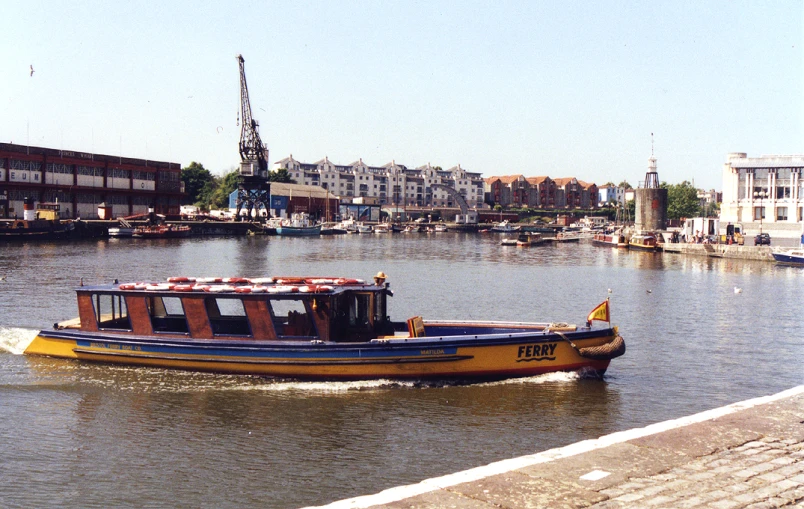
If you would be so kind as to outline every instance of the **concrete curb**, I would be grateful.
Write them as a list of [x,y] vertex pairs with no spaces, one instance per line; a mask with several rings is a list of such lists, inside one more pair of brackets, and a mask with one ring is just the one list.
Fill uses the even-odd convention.
[[[506,460],[444,476],[425,480],[416,484],[391,488],[378,493],[335,502],[318,508],[339,509],[358,509],[394,503],[444,490],[464,483],[475,483],[503,474],[510,474],[522,469],[552,462],[631,441],[741,412],[761,405],[765,405],[804,395],[804,384],[776,394],[752,399],[673,420],[666,421],[635,429],[613,433],[596,439],[588,440],[534,454]],[[593,481],[596,474],[593,470],[587,474]],[[485,504],[473,505],[473,507],[488,506]],[[605,472],[598,475],[609,475]]]

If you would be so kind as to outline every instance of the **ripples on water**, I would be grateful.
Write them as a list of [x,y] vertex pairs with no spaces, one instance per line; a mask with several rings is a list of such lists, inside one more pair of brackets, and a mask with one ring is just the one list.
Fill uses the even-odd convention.
[[[762,263],[625,252],[579,244],[526,249],[499,246],[497,235],[438,235],[344,236],[318,239],[242,238],[135,242],[122,240],[0,246],[0,303],[0,401],[4,402],[0,418],[0,500],[10,507],[294,507],[333,501],[550,448],[771,393],[802,383],[800,311],[804,270]],[[590,309],[610,295],[613,316],[629,346],[625,356],[614,361],[604,381],[580,379],[570,373],[490,383],[455,385],[388,382],[308,383],[260,378],[108,366],[18,355],[38,329],[77,315],[73,287],[79,283],[166,278],[173,275],[244,276],[309,274],[369,278],[380,269],[390,275],[393,317],[400,320],[419,313],[428,318],[539,320],[582,322]]]

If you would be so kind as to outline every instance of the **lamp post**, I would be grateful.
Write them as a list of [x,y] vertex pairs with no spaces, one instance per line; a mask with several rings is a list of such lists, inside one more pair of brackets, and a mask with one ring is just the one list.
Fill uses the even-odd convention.
[[763,199],[768,197],[768,191],[755,191],[753,194],[754,198],[759,198],[760,202],[759,212],[760,226],[760,234],[762,234],[762,223],[764,216]]

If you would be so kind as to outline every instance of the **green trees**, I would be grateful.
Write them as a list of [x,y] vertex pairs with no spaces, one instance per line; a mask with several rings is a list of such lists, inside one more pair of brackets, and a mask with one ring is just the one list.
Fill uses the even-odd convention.
[[[215,176],[200,163],[194,161],[181,170],[181,178],[187,194],[186,202],[194,205],[203,210],[208,210],[220,208],[229,208],[229,195],[237,189],[238,169],[232,168],[222,177]],[[268,172],[268,180],[272,182],[287,183],[295,183],[286,169],[280,169]]]
[[699,202],[697,189],[688,181],[684,181],[680,184],[669,184],[662,182],[660,187],[668,190],[668,204],[667,215],[668,219],[675,219],[695,217],[699,216],[701,212],[700,202]]
[[272,182],[289,183],[295,183],[291,178],[287,170],[283,168],[281,168],[275,171],[270,171],[268,175],[268,180]]
[[216,208],[228,208],[228,195],[237,188],[237,181],[238,171],[233,169],[222,177],[216,177],[200,163],[194,161],[181,170],[181,178],[185,185],[185,191],[187,195],[186,201],[204,210],[208,210]]
[[192,161],[189,166],[181,169],[181,179],[185,186],[185,191],[187,195],[187,202],[190,204],[197,204],[203,189],[213,181],[214,177],[209,170],[205,169],[203,164]]

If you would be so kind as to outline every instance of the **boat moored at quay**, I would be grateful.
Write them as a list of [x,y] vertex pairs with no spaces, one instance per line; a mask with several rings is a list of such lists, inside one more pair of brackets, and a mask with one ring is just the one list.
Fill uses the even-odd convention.
[[658,244],[656,236],[650,233],[639,233],[631,236],[628,243],[628,248],[632,250],[648,251],[653,252],[658,251]]
[[594,234],[592,240],[595,245],[622,248],[628,248],[628,243],[625,236],[622,231],[622,228],[617,230],[611,231],[598,232]]
[[[355,279],[315,277],[224,278],[171,278],[165,283],[117,283],[76,288],[79,318],[55,324],[53,330],[41,330],[24,353],[107,363],[302,379],[339,380],[374,379],[497,379],[535,375],[555,371],[576,371],[601,377],[612,359],[624,354],[625,343],[609,320],[608,300],[593,309],[584,325],[487,321],[434,321],[415,316],[405,321],[392,321],[388,316],[388,298],[393,294],[382,272],[370,283]],[[596,321],[607,321],[606,325],[592,325]]]

